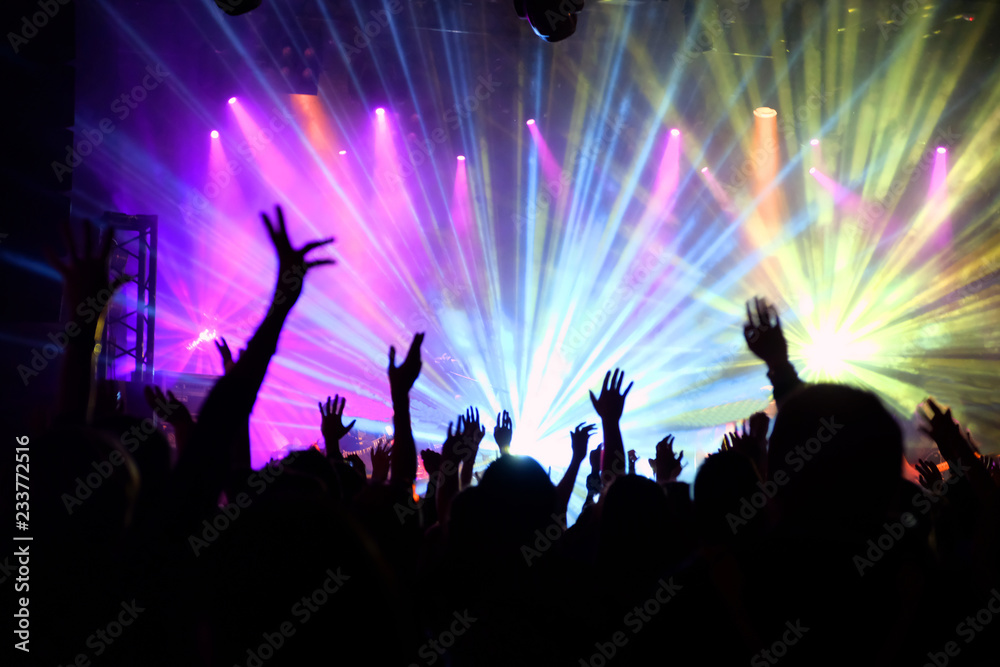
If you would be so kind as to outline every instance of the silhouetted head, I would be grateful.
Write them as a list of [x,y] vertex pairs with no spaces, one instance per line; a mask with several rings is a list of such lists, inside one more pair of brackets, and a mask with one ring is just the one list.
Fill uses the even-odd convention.
[[488,508],[488,518],[495,530],[496,538],[517,549],[531,537],[536,529],[542,528],[553,522],[552,515],[555,508],[555,488],[545,471],[537,461],[531,457],[510,455],[502,457],[491,464],[483,474],[480,484],[483,505]]
[[823,527],[865,531],[881,522],[900,484],[903,448],[901,428],[874,394],[842,385],[819,384],[807,387],[791,397],[779,410],[769,443],[768,458],[768,476],[779,485],[775,497],[778,521],[786,527]]
[[670,543],[675,539],[667,497],[662,487],[648,478],[636,475],[618,476],[605,494],[601,514],[599,559],[609,566],[627,568],[634,574],[651,575],[670,563]]
[[751,461],[741,453],[730,451],[714,454],[705,460],[699,468],[695,481],[695,513],[699,536],[706,542],[712,544],[723,544],[732,542],[737,535],[746,536],[759,532],[764,525],[762,508],[767,499],[759,485],[757,474]]

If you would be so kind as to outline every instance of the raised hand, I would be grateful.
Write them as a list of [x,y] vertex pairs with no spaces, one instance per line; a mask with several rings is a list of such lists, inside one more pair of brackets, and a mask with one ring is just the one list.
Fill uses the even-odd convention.
[[109,228],[99,248],[95,248],[92,222],[84,220],[84,242],[82,255],[77,253],[77,247],[68,223],[64,223],[60,229],[70,256],[64,263],[50,247],[45,252],[50,262],[63,277],[65,298],[80,335],[69,336],[57,401],[58,411],[64,418],[80,422],[90,422],[97,404],[96,396],[91,399],[96,358],[94,353],[98,316],[106,307],[119,287],[133,278],[122,275],[109,284],[109,262],[113,238],[113,229]]
[[928,398],[924,404],[927,409],[922,413],[925,418],[926,424],[920,424],[919,429],[934,440],[944,458],[950,463],[961,460],[968,461],[974,457],[974,449],[972,443],[967,440],[949,408],[943,411],[933,398]]
[[[929,461],[922,459],[918,459],[914,468],[917,470],[919,483],[926,489],[934,493],[939,493],[941,488],[940,484],[943,480],[943,476],[937,465]],[[936,483],[938,485],[936,489],[934,487]]]
[[512,422],[508,412],[506,410],[497,414],[497,424],[494,429],[493,434],[502,455],[508,454],[510,445],[512,438]]
[[638,455],[636,454],[635,450],[628,450],[628,458],[629,470],[628,474],[632,475],[636,475],[636,463],[638,459]]
[[603,445],[599,445],[598,447],[590,452],[589,459],[592,469],[599,472],[602,460]]
[[770,367],[782,364],[788,360],[787,344],[781,328],[780,319],[775,308],[763,298],[755,297],[753,311],[749,300],[746,305],[747,313],[747,322],[744,326],[744,333],[749,349]]
[[321,418],[321,430],[327,449],[327,456],[339,454],[339,441],[355,426],[356,420],[345,426],[343,422],[343,413],[347,399],[335,395],[332,400],[329,396],[326,403],[318,402]]
[[391,462],[391,447],[384,441],[376,444],[373,448],[371,452],[372,475],[371,480],[374,483],[380,483],[384,482],[388,479]]
[[420,354],[420,347],[424,338],[424,333],[417,333],[403,362],[397,367],[395,363],[396,351],[394,346],[390,346],[388,372],[391,390],[394,394],[399,393],[408,394],[419,375],[422,365]]
[[990,476],[985,464],[976,454],[976,450],[968,432],[963,434],[959,425],[952,416],[950,408],[944,411],[932,398],[928,398],[924,404],[929,415],[925,412],[924,416],[929,424],[920,426],[920,430],[932,438],[954,474],[962,474],[956,471],[965,471],[964,480],[968,481],[980,502],[990,506],[999,501],[997,487]]
[[[216,348],[219,352],[222,358],[224,368],[224,372],[228,373],[236,364],[232,352],[223,336],[213,341]],[[240,350],[241,354],[245,350]]]
[[147,403],[161,419],[175,427],[188,428],[194,425],[194,420],[188,408],[169,390],[164,394],[163,390],[154,386],[146,386],[144,390],[144,396]]
[[[84,220],[83,225],[84,236],[83,253],[78,255],[76,245],[72,232],[68,223],[61,224],[60,231],[69,252],[69,258],[64,263],[49,247],[45,250],[48,260],[64,279],[67,298],[74,310],[88,299],[96,297],[106,304],[115,291],[122,285],[132,280],[131,276],[122,276],[109,283],[109,263],[114,234],[114,229],[110,226],[105,232],[105,236],[99,247],[95,248],[95,242],[93,238],[94,226],[90,220]],[[106,289],[110,293],[100,294]]]
[[480,444],[486,433],[485,427],[480,422],[479,410],[471,407],[465,412],[465,421],[466,427],[463,435],[461,447],[459,454],[462,462],[461,479],[461,484],[463,488],[471,485],[473,476],[473,468]]
[[424,449],[426,450],[421,450],[420,455],[425,471],[432,479],[440,471],[442,460],[441,454],[431,449]]
[[346,456],[345,459],[351,466],[354,471],[359,474],[362,479],[367,479],[367,472],[365,464],[358,454],[353,453]]
[[464,438],[467,445],[473,448],[473,458],[478,450],[480,443],[484,439],[486,432],[485,427],[481,424],[479,412],[477,408],[469,407],[465,414],[465,422],[467,427],[465,431]]
[[615,368],[613,376],[611,371],[607,371],[600,394],[597,398],[591,390],[590,395],[593,406],[601,418],[606,421],[616,421],[620,419],[623,412],[625,399],[634,383],[630,383],[622,393],[621,388],[624,378],[624,372]]
[[656,461],[655,470],[657,477],[657,481],[663,483],[676,481],[684,466],[683,459],[683,452],[676,454],[673,449],[674,439],[673,435],[668,435],[656,445]]
[[[573,460],[581,462],[587,457],[588,443],[590,438],[597,427],[593,424],[580,423],[574,430],[570,432],[571,438],[572,454]],[[592,456],[592,463],[593,461],[593,453]]]
[[456,424],[453,422],[449,422],[446,438],[442,446],[441,457],[442,455],[442,465],[449,461],[457,465],[460,461],[460,452],[465,434],[465,418],[462,414],[458,419]]
[[465,418],[463,414],[458,419],[457,426],[450,422],[448,426],[447,436],[442,446],[440,467],[441,475],[437,490],[437,506],[438,520],[443,523],[448,521],[451,499],[459,492],[459,475],[460,451],[465,434]]
[[306,254],[315,249],[334,242],[334,238],[330,238],[309,242],[299,249],[295,249],[292,245],[287,232],[281,206],[276,206],[277,225],[274,225],[266,213],[261,214],[263,222],[274,247],[278,258],[279,284],[276,290],[275,304],[286,304],[289,309],[301,294],[304,276],[309,269],[319,266],[336,264],[334,259],[306,260]]

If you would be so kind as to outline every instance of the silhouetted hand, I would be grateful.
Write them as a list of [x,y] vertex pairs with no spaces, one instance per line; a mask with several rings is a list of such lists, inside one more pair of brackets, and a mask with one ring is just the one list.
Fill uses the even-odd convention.
[[275,304],[285,305],[289,309],[301,294],[304,276],[309,269],[319,266],[336,264],[334,259],[306,260],[306,254],[315,249],[334,242],[334,238],[330,238],[309,242],[299,249],[293,247],[288,236],[281,206],[276,206],[277,227],[273,224],[266,213],[261,214],[263,222],[277,254],[278,264],[279,286],[276,291]]
[[486,433],[485,427],[481,424],[479,412],[477,408],[469,407],[466,412],[465,417],[466,428],[464,434],[464,441],[466,452],[463,452],[463,460],[474,460],[481,442],[484,438]]
[[625,373],[615,368],[613,376],[611,371],[607,371],[602,387],[600,397],[596,397],[591,390],[590,395],[594,408],[602,419],[608,421],[618,421],[621,417],[623,412],[625,399],[634,383],[630,383],[622,393],[621,388]]
[[[64,262],[49,248],[44,249],[48,260],[64,279],[66,296],[74,315],[78,306],[90,299],[97,297],[107,303],[112,295],[124,284],[134,279],[130,276],[120,276],[109,284],[109,263],[113,241],[114,229],[110,227],[106,230],[104,239],[99,248],[95,248],[94,225],[90,220],[84,220],[83,225],[84,236],[83,253],[78,255],[75,239],[68,223],[61,224],[60,231],[69,252],[68,260]],[[106,297],[100,294],[103,290],[110,290]],[[96,320],[88,326],[96,327]]]
[[[223,360],[224,372],[227,373],[235,366],[236,362],[230,349],[224,337],[221,337],[213,341]],[[245,352],[241,348],[240,353]]]
[[396,353],[394,346],[390,346],[388,375],[392,392],[398,394],[408,394],[419,375],[422,365],[420,354],[420,347],[424,338],[424,333],[416,333],[407,355],[402,363],[397,367],[395,363]]
[[946,461],[951,462],[961,460],[968,461],[973,458],[975,451],[972,444],[965,438],[959,425],[953,417],[950,407],[943,411],[933,398],[929,398],[924,402],[930,414],[924,413],[927,424],[920,424],[919,429],[934,440]]
[[673,435],[668,435],[656,445],[656,459],[654,469],[657,476],[657,481],[662,482],[674,482],[681,472],[685,464],[683,462],[683,451],[676,455],[673,449],[674,439]]
[[753,312],[749,300],[747,304],[747,322],[744,326],[744,333],[749,349],[770,367],[787,362],[788,358],[787,344],[781,328],[780,319],[774,306],[769,304],[766,299],[755,297]]
[[441,454],[431,449],[425,449],[420,452],[421,459],[423,463],[423,466],[429,477],[433,477],[440,471],[442,459]]
[[979,500],[984,506],[993,507],[999,501],[998,490],[984,463],[978,456],[970,434],[963,434],[959,425],[952,416],[950,408],[944,411],[931,397],[924,402],[930,414],[923,414],[929,425],[921,425],[919,429],[932,438],[951,469],[967,471],[960,483],[968,483]]
[[589,458],[590,464],[592,469],[599,472],[601,464],[602,450],[604,448],[600,445],[590,453]]
[[147,403],[162,420],[177,428],[183,428],[189,430],[194,424],[194,420],[186,405],[177,399],[169,389],[165,394],[159,387],[151,386],[146,386],[144,390],[144,396]]
[[345,459],[351,466],[354,471],[359,474],[362,479],[367,479],[367,472],[365,464],[358,454],[353,453],[346,456]]
[[629,450],[627,454],[628,458],[629,469],[628,474],[632,475],[636,475],[636,463],[638,459],[638,455],[636,454],[635,450]]
[[355,426],[356,420],[345,426],[342,420],[346,399],[335,395],[333,399],[328,397],[325,407],[321,401],[318,405],[321,416],[321,431],[329,451],[332,446],[339,450],[339,441]]
[[580,423],[575,430],[570,432],[571,438],[572,454],[573,460],[581,462],[587,457],[588,443],[590,438],[597,427],[593,424]]
[[372,474],[371,481],[374,483],[380,483],[384,482],[388,479],[391,462],[391,447],[386,442],[376,443],[371,452]]
[[446,439],[443,444],[441,453],[442,461],[442,467],[446,461],[456,465],[460,462],[460,452],[465,430],[465,417],[463,415],[458,418],[457,424],[449,422]]
[[938,491],[933,488],[936,483],[940,484],[943,480],[943,476],[936,464],[923,459],[918,459],[916,465],[914,466],[918,473],[918,479],[921,485],[926,489],[936,493],[942,488],[938,485]]
[[486,433],[485,427],[480,422],[479,410],[471,407],[465,413],[465,429],[458,454],[462,463],[461,477],[460,481],[463,488],[467,487],[472,484],[474,466],[480,444]]
[[512,422],[508,412],[505,409],[502,414],[498,413],[497,418],[497,423],[493,432],[494,436],[502,455],[508,454],[510,445],[512,438]]

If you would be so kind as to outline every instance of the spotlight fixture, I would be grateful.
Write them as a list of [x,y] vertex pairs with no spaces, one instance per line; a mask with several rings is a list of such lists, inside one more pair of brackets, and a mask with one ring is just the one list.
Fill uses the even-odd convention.
[[380,117],[384,117],[385,113],[385,109],[380,107],[375,110],[376,115]]
[[236,97],[232,97],[228,99],[228,104],[232,105],[236,104],[237,100],[237,98]]
[[460,155],[456,157],[458,161],[463,161],[463,163],[466,159],[464,155]]
[[815,167],[811,167],[809,170],[809,174],[815,174],[816,172],[817,171]]
[[814,146],[818,146],[819,144],[819,140],[814,138],[810,141],[810,145]]
[[528,121],[527,119],[526,125],[531,126],[535,125],[535,120],[533,119],[529,119]]
[[671,136],[676,137],[680,135],[680,133],[679,129],[675,128],[674,128],[670,130],[670,132]]
[[577,22],[577,14],[584,8],[584,0],[514,0],[514,7],[519,18],[527,20],[535,34],[550,43],[563,40],[574,34]]
[[709,170],[707,166],[700,169],[701,173],[707,173]]
[[767,107],[761,107],[754,109],[754,116],[761,119],[766,119],[773,118],[777,116],[777,112],[773,108]]
[[339,153],[339,155],[346,155],[347,153],[347,151],[345,150],[340,150]]
[[939,146],[935,151],[939,154],[945,154],[947,149],[943,146]]
[[216,130],[212,130],[210,134],[211,138],[216,139],[219,137],[219,132]]

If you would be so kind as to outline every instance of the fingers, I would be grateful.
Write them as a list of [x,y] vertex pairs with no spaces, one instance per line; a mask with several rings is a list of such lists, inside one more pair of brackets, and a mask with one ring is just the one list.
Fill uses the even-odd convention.
[[622,399],[624,400],[624,399],[628,394],[632,387],[634,383],[635,382],[630,382],[630,383],[622,395]]
[[262,212],[261,217],[269,237],[274,245],[277,246],[276,233],[273,225],[270,219],[266,213]]
[[589,393],[594,408],[599,412],[597,399],[594,394],[592,390]]
[[312,250],[329,244],[335,242],[335,237],[331,237],[326,239],[318,240],[306,243],[303,247],[299,252],[304,255],[305,254]]
[[280,205],[276,205],[276,212],[279,225],[279,229],[282,236],[287,239],[287,232],[285,222],[283,215],[283,211]]
[[936,417],[940,416],[943,414],[939,406],[932,397],[928,397],[925,402],[925,403],[930,409],[933,416]]
[[316,260],[305,262],[304,266],[306,270],[314,268],[318,266],[327,265],[335,265],[336,261],[332,259],[322,259],[320,260]]
[[750,302],[749,299],[746,303],[747,323],[744,330],[748,332],[754,328],[754,324],[750,306]]
[[389,355],[389,362],[391,370],[396,368],[395,362],[395,358],[396,352],[394,346],[390,346]]
[[407,360],[409,361],[411,357],[419,358],[420,351],[420,347],[423,341],[424,337],[424,333],[417,333],[414,337],[413,342],[407,356]]
[[759,326],[764,327],[769,321],[767,310],[767,303],[765,299],[755,298],[755,302],[757,310],[758,322]]

